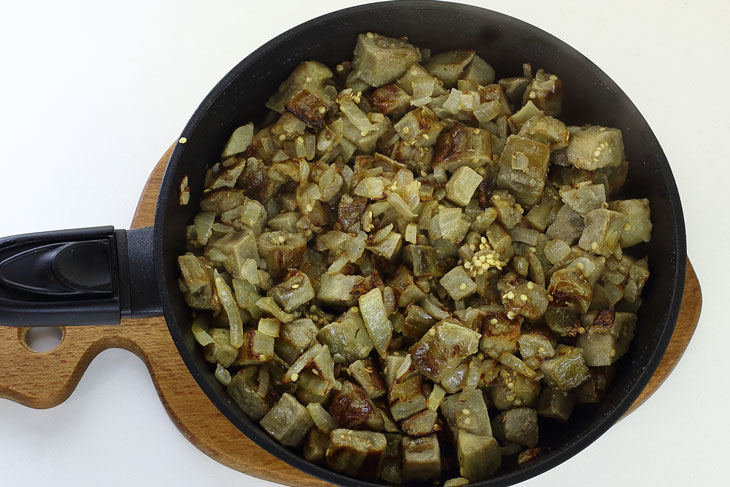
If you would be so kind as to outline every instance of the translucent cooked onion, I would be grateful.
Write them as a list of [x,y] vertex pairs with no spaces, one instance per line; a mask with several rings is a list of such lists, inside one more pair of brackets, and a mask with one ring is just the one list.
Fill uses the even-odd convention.
[[214,271],[214,281],[217,294],[221,304],[228,318],[230,331],[230,339],[231,345],[237,348],[242,346],[244,341],[243,324],[238,306],[235,300],[234,295],[230,288],[215,269]]

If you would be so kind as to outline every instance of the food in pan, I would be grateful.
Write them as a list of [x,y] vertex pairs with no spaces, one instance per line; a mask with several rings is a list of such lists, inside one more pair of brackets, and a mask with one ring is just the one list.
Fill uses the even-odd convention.
[[331,68],[315,61],[301,62],[266,103],[272,114],[264,124],[237,127],[207,172],[199,213],[188,228],[188,253],[179,257],[181,291],[194,313],[192,330],[211,369],[243,411],[281,444],[297,450],[308,460],[357,479],[395,484],[442,481],[451,486],[474,482],[539,455],[539,423],[569,420],[575,405],[600,401],[633,337],[642,290],[649,276],[647,258],[625,250],[649,241],[652,227],[647,199],[615,199],[629,171],[620,129],[593,125],[567,126],[559,119],[564,92],[559,76],[524,64],[522,75],[498,80],[489,64],[472,49],[432,54],[403,40],[366,32],[358,37],[352,59]]

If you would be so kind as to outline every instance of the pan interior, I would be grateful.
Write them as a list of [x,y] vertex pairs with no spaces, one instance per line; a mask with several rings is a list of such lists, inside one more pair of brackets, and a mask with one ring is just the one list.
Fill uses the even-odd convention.
[[[182,356],[194,377],[221,412],[252,440],[297,468],[335,483],[346,485],[369,485],[314,466],[272,440],[235,405],[211,373],[195,343],[189,328],[191,316],[177,287],[176,257],[185,252],[185,229],[196,212],[206,167],[215,163],[227,138],[235,128],[250,121],[260,122],[266,114],[264,103],[299,62],[314,59],[331,66],[351,57],[357,33],[372,31],[395,37],[406,36],[415,46],[431,48],[434,53],[459,48],[472,48],[496,70],[498,77],[519,76],[524,61],[558,75],[565,85],[564,108],[560,118],[568,124],[580,125],[590,123],[622,129],[630,170],[623,197],[647,197],[652,202],[653,238],[643,251],[648,251],[651,277],[645,289],[635,339],[628,354],[620,360],[618,374],[605,400],[599,405],[578,408],[568,424],[541,422],[541,457],[509,472],[500,474],[478,485],[509,485],[535,475],[569,458],[602,434],[633,402],[656,368],[673,330],[681,300],[686,252],[683,220],[677,190],[666,158],[653,133],[632,102],[598,67],[567,45],[543,31],[515,19],[480,8],[442,2],[401,2],[372,4],[336,12],[308,22],[274,39],[243,60],[207,96],[182,133],[188,141],[174,150],[163,184],[158,206],[155,238],[158,280],[168,326]],[[180,181],[187,174],[191,202],[182,208],[178,203]]]

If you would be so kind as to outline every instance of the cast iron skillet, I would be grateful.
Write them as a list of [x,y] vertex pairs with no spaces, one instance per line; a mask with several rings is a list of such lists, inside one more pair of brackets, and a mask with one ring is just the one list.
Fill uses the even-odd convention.
[[[197,211],[206,165],[215,162],[232,129],[250,121],[261,121],[265,114],[264,102],[300,61],[314,59],[332,66],[351,57],[357,33],[372,31],[395,37],[407,36],[416,46],[429,47],[435,52],[459,48],[473,48],[494,67],[500,77],[520,74],[523,61],[561,76],[566,94],[561,119],[570,124],[598,124],[622,129],[630,170],[624,196],[650,198],[652,208],[653,238],[644,250],[648,251],[651,277],[644,290],[636,336],[628,353],[619,362],[619,372],[602,404],[577,408],[568,424],[556,426],[546,421],[541,423],[540,440],[541,455],[535,460],[475,485],[508,486],[539,474],[581,451],[614,424],[635,400],[658,365],[671,336],[679,310],[685,274],[685,229],[678,192],[668,163],[658,141],[633,103],[605,73],[570,46],[529,24],[489,10],[447,2],[401,1],[373,4],[342,10],[311,20],[275,38],[247,57],[218,83],[200,105],[181,134],[188,142],[176,146],[166,171],[157,205],[155,227],[126,232],[108,227],[19,236],[0,240],[0,324],[23,326],[116,324],[122,316],[141,317],[164,313],[171,334],[187,366],[207,396],[236,427],[267,451],[305,472],[336,484],[348,486],[373,486],[313,465],[269,437],[232,402],[199,353],[189,328],[191,315],[177,286],[176,257],[185,252],[185,229]],[[180,206],[180,185],[187,175],[191,202]]]

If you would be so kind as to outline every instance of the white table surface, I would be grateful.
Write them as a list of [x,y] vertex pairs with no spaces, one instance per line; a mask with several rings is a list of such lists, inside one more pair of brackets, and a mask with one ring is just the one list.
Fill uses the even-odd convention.
[[[107,224],[126,229],[149,172],[211,87],[244,56],[274,36],[314,16],[362,1],[276,1],[262,2],[226,1],[145,1],[106,2],[68,1],[5,2],[0,21],[0,235]],[[705,303],[699,327],[682,361],[660,390],[647,403],[576,457],[522,485],[534,487],[555,485],[720,485],[727,462],[728,410],[727,350],[730,327],[720,302],[727,303],[727,247],[730,236],[727,225],[730,121],[727,86],[730,75],[730,10],[728,1],[617,1],[607,2],[524,0],[517,2],[476,2],[533,23],[566,41],[598,64],[625,90],[648,120],[668,156],[681,193],[687,224],[688,251],[703,286]],[[108,350],[93,361],[73,395],[61,406],[40,412],[0,399],[0,484],[10,486],[274,485],[245,476],[216,463],[187,442],[168,419],[142,362],[127,351]]]

